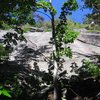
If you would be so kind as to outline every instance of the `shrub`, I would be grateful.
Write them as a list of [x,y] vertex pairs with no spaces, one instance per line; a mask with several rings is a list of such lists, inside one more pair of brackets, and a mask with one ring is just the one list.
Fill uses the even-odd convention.
[[0,44],[0,60],[6,60],[4,59],[8,58],[8,52],[4,49],[6,48],[2,46],[4,45]]
[[10,91],[6,89],[2,86],[0,84],[0,96],[5,96],[11,98]]
[[100,70],[99,66],[97,66],[88,60],[84,60],[83,65],[83,66],[86,70],[91,76],[96,76],[94,77],[99,76],[100,76]]
[[23,32],[25,32],[29,31],[29,29],[30,25],[28,23],[22,26]]
[[3,21],[1,27],[2,25],[2,29],[6,30],[11,29],[11,26],[4,22]]

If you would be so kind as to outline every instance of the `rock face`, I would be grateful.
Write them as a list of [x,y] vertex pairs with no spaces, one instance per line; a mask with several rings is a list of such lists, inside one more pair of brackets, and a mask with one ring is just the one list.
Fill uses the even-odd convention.
[[99,46],[100,48],[100,34],[98,33],[90,33],[85,30],[86,31],[82,30],[80,32],[82,33],[78,36],[78,40],[79,39],[82,41],[88,43],[86,44],[96,45],[94,46]]
[[[45,71],[43,70],[48,71],[48,65],[50,54],[52,51],[52,45],[49,44],[49,43],[51,36],[51,32],[28,32],[24,34],[27,40],[27,43],[21,42],[23,43],[20,43],[16,46],[14,51],[10,55],[10,60],[16,60],[17,62],[25,64],[25,66],[29,66],[31,69],[35,69],[34,63],[37,63],[39,67],[39,70],[43,71]],[[80,34],[78,37],[70,46],[73,52],[73,58],[71,59],[63,57],[65,58],[64,69],[66,69],[69,75],[72,75],[72,73],[70,73],[71,68],[70,66],[72,62],[75,62],[79,65],[77,66],[81,66],[82,64],[82,60],[85,59],[89,59],[89,57],[96,55],[100,55],[100,34],[90,33],[89,33],[85,30],[86,31],[82,30],[81,29]],[[5,34],[6,31],[1,31],[0,34]],[[1,35],[0,38],[2,38]]]

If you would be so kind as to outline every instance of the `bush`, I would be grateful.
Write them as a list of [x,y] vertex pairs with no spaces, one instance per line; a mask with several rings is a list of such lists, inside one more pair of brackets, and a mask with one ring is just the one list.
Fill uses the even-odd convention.
[[22,26],[23,32],[25,32],[29,31],[29,29],[30,25],[28,23]]
[[0,96],[3,96],[11,98],[10,91],[6,89],[2,86],[0,84]]
[[94,64],[88,60],[84,60],[83,65],[82,67],[85,68],[86,73],[87,73],[91,76],[98,77],[96,76],[100,76],[100,70],[99,66],[98,66]]
[[46,21],[43,23],[43,27],[49,29],[51,29],[51,22],[50,21]]
[[86,24],[82,24],[74,22],[75,21],[68,20],[68,25],[71,29],[75,29],[79,28],[77,29],[84,28],[86,27]]
[[11,29],[11,26],[4,22],[3,21],[1,25],[2,29],[6,30]]
[[8,52],[4,49],[6,48],[2,46],[4,45],[0,44],[0,60],[6,60],[4,59],[8,58]]

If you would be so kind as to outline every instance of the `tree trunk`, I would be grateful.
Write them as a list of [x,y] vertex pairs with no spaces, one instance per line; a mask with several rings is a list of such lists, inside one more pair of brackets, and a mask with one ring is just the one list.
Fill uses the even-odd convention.
[[[57,47],[56,42],[56,38],[55,25],[55,20],[54,15],[52,11],[53,10],[50,11],[51,17],[52,31],[53,47],[52,46],[53,50],[53,57],[54,71],[53,75],[54,89],[54,100],[61,100],[59,97],[59,88],[58,83],[59,85],[58,78],[58,66],[56,57],[57,53]],[[51,4],[52,6],[52,1],[50,0],[49,1]]]
[[58,91],[58,82],[56,81],[58,81],[57,77],[58,71],[58,66],[56,56],[57,51],[56,48],[57,48],[56,45],[56,35],[55,30],[54,17],[53,13],[51,11],[52,21],[51,19],[52,25],[52,32],[53,44],[53,48],[52,46],[53,50],[53,55],[54,69],[53,79],[54,85],[54,100],[59,100],[59,99],[58,96],[59,98]]

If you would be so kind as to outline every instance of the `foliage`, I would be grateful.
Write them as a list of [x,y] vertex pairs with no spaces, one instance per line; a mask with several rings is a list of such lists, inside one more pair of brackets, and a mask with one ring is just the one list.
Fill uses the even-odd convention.
[[8,86],[10,93],[11,91],[12,99],[19,97],[22,93],[22,89],[18,82],[17,81],[17,77],[18,79],[17,75],[13,75],[15,76],[10,76],[5,82],[4,80],[6,88]]
[[2,45],[4,44],[0,44],[0,60],[4,60],[8,58],[8,52],[6,51],[4,46]]
[[95,9],[93,10],[98,9],[100,9],[100,6],[99,8],[100,5],[99,5],[100,1],[96,0],[91,0],[93,1],[89,0],[84,0],[85,4],[86,4],[85,7],[89,7]]
[[0,85],[0,97],[1,95],[11,98],[10,91],[4,88],[4,87]]
[[24,25],[23,24],[22,29],[24,33],[29,31],[29,29],[31,25],[29,25],[28,23]]
[[91,27],[89,29],[88,25],[86,28],[89,32],[94,33],[100,33],[100,26],[96,25],[97,26]]
[[5,24],[6,23],[12,25],[16,25],[17,24],[18,25],[23,24],[28,22],[29,23],[34,21],[30,13],[33,13],[31,12],[32,8],[32,6],[36,3],[32,1],[34,0],[27,0],[29,1],[25,0],[24,1],[22,0],[17,0],[15,1],[11,0],[5,1],[7,0],[1,0],[0,3],[0,8],[1,6],[0,10],[1,14],[0,12],[0,25],[3,20]]
[[14,44],[16,46],[19,40],[21,42],[22,41],[26,41],[25,37],[23,35],[23,30],[21,28],[17,28],[16,27],[15,32],[6,32],[8,33],[3,36],[4,38],[4,43],[6,46],[6,50],[8,50],[10,54],[11,51],[12,53],[13,48],[12,48]]
[[44,0],[38,0],[40,1],[36,2],[37,5],[37,9],[44,8],[42,9],[46,12],[49,11],[51,13],[52,12],[54,16],[56,13],[56,12],[55,8],[50,4],[51,3]]
[[100,25],[100,16],[99,18],[100,14],[100,1],[98,0],[81,0],[84,1],[85,4],[84,7],[92,9],[92,14],[88,14],[87,16],[91,22],[93,20],[95,23],[96,24]]
[[46,21],[43,23],[43,27],[46,29],[51,29],[51,22],[50,21]]
[[[100,25],[96,23],[92,24],[91,25],[91,21],[92,21],[90,17],[86,17],[84,21],[84,27],[85,25],[84,29],[85,28],[91,32],[100,32]],[[97,19],[97,18],[96,17],[96,19]]]
[[[34,12],[32,8],[33,5],[34,7],[35,2],[32,0],[27,0],[29,1],[25,0],[24,1],[22,0],[14,0],[16,1],[10,0],[1,0],[0,3],[0,27],[6,29],[12,28],[16,31],[12,33],[13,32],[8,32],[5,36],[4,34],[4,39],[5,49],[6,49],[10,52],[12,51],[12,47],[13,45],[17,45],[17,42],[20,41],[25,40],[24,36],[23,35],[23,30],[19,28],[19,26],[23,25],[27,23],[32,24],[34,24],[34,20],[32,14]],[[26,29],[24,28],[22,29],[25,29],[26,32]],[[2,52],[1,49],[0,51]]]
[[[33,79],[35,81],[32,84],[33,87],[31,92],[33,92],[33,95],[38,94],[38,91],[44,89],[45,85],[42,87],[41,85],[42,83],[48,85],[49,83],[49,85],[53,84],[54,86],[54,88],[59,88],[59,89],[60,93],[62,89],[64,86],[64,81],[63,83],[64,78],[66,80],[65,74],[68,73],[65,70],[63,71],[62,72],[63,62],[60,61],[62,56],[62,55],[66,55],[66,56],[71,58],[72,57],[72,53],[70,48],[69,45],[71,43],[73,43],[79,33],[78,32],[74,32],[71,28],[68,27],[68,24],[67,15],[72,14],[72,11],[75,11],[78,7],[76,0],[67,0],[63,5],[61,9],[61,13],[59,17],[59,20],[55,26],[55,19],[56,11],[54,7],[53,7],[51,3],[44,0],[40,0],[35,3],[36,4],[35,6],[31,0],[30,2],[26,0],[25,1],[23,4],[21,0],[13,5],[13,10],[12,12],[10,8],[9,12],[7,9],[8,14],[10,12],[9,16],[10,15],[11,15],[10,20],[9,19],[8,24],[9,22],[14,25],[21,25],[21,23],[23,24],[27,22],[29,22],[29,20],[31,16],[29,14],[31,11],[31,9],[35,11],[39,9],[43,8],[45,12],[49,12],[49,17],[51,21],[52,27],[52,35],[51,42],[54,47],[52,55],[53,55],[52,60],[50,61],[51,63],[53,59],[54,64],[53,62],[52,65],[55,72],[56,69],[56,74],[57,75],[53,74],[54,82],[53,81],[52,83],[53,79],[49,77],[47,78],[52,80],[49,80],[49,82],[44,78],[43,80],[37,75],[40,74],[42,77],[41,73],[38,72],[38,73],[34,72],[31,77],[27,79],[30,83],[32,81],[29,81]],[[21,41],[26,39],[24,38],[23,34],[23,30],[17,27],[16,28],[14,33],[7,33],[4,37],[5,41],[4,41],[8,48],[9,50],[9,46],[16,45],[17,45],[17,41]],[[13,91],[17,90],[16,84],[15,84],[13,89],[12,89]],[[24,81],[24,85],[26,85],[29,89],[31,86],[32,85],[27,86],[27,85]],[[13,4],[13,2],[7,2],[8,4],[6,5]],[[46,76],[44,76],[45,78],[48,75],[46,74],[45,74]],[[18,90],[17,93],[21,91],[19,90]],[[62,97],[59,94],[60,98]],[[5,11],[7,10],[2,9]],[[50,72],[49,74],[52,75]],[[6,16],[7,18],[9,17],[7,16]],[[30,92],[31,91],[27,92],[30,93]],[[22,91],[25,92],[27,91]],[[58,100],[60,100],[59,98]],[[48,26],[49,28],[49,25]],[[58,66],[55,66],[56,65]]]
[[[36,4],[39,5],[36,7],[40,8],[43,8],[46,13],[48,11],[50,15],[50,17],[49,17],[51,20],[52,30],[52,34],[51,43],[53,46],[52,59],[54,63],[53,62],[54,70],[53,76],[54,88],[54,100],[58,100],[62,97],[59,95],[58,94],[58,89],[59,87],[59,91],[64,87],[60,87],[62,83],[62,81],[59,77],[65,76],[66,72],[67,71],[62,71],[62,67],[63,67],[61,63],[63,62],[60,62],[61,56],[62,55],[64,54],[65,55],[68,57],[72,57],[72,55],[70,47],[65,44],[72,43],[76,38],[78,33],[76,32],[74,32],[68,29],[67,24],[67,18],[66,16],[73,13],[71,12],[74,11],[78,8],[78,6],[76,0],[67,0],[63,5],[61,9],[62,10],[60,15],[59,17],[59,21],[57,25],[55,27],[55,18],[56,10],[53,8],[52,3],[48,2],[44,2],[44,0],[42,0]],[[66,45],[66,47],[63,46]]]
[[[70,30],[75,29],[86,28],[87,24],[81,24],[68,19],[67,20],[67,24],[68,30]],[[51,22],[49,21],[44,21],[42,22],[35,22],[37,23],[33,26],[40,28],[43,27],[44,28],[46,32],[51,31]],[[55,18],[55,28],[57,26],[60,21],[58,17],[56,20]],[[75,30],[73,30],[73,31],[74,31]]]
[[88,25],[84,24],[86,23],[82,24],[78,23],[71,20],[68,20],[67,23],[68,23],[68,27],[71,29],[79,29],[84,28]]
[[[18,82],[17,80],[20,78],[16,77],[19,75],[15,75],[15,72],[17,71],[13,70],[13,74],[10,68],[10,73],[9,74],[5,71],[6,72],[4,76],[4,74],[3,72],[2,79],[0,79],[0,81],[2,84],[1,88],[3,92],[4,89],[4,91],[6,94],[5,93],[4,96],[3,95],[2,97],[3,93],[1,96],[1,98],[0,99],[7,100],[5,99],[10,100],[14,100],[21,96],[22,92],[22,88]],[[3,63],[4,67],[6,66],[5,63],[6,62]],[[15,64],[13,67],[16,66]],[[8,97],[11,97],[9,98],[11,99],[7,98]],[[12,66],[7,66],[10,67]],[[8,70],[7,67],[6,69]],[[5,96],[6,96],[7,96],[6,98]],[[2,67],[2,64],[1,65]],[[10,76],[7,76],[8,75]],[[7,92],[5,92],[5,91],[6,91]]]
[[67,57],[71,57],[71,50],[69,46],[66,46],[65,49],[61,47],[63,47],[63,44],[68,44],[74,42],[74,41],[76,38],[78,34],[78,33],[72,30],[70,30],[67,24],[67,20],[66,15],[67,15],[71,14],[73,10],[76,10],[78,6],[76,1],[74,0],[71,1],[69,0],[63,4],[62,11],[60,17],[59,16],[60,21],[56,27],[56,40],[57,52],[63,52]]
[[36,22],[36,24],[34,26],[38,28],[42,28],[41,27],[45,28],[44,22]]
[[100,70],[99,66],[97,66],[91,62],[87,60],[86,59],[83,63],[83,68],[87,69],[86,70],[90,75],[95,77],[100,76]]
[[14,46],[16,46],[18,43],[19,40],[21,42],[22,41],[26,42],[26,40],[23,34],[23,30],[20,28],[18,28],[16,27],[14,32],[6,32],[8,33],[4,35],[3,38],[3,42],[4,43],[0,44],[0,60],[3,61],[8,60],[9,56],[9,52],[10,54],[13,50]]
[[4,22],[2,22],[1,26],[1,30],[2,29],[6,30],[11,29],[11,26]]

